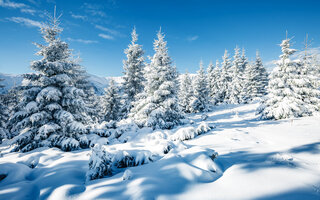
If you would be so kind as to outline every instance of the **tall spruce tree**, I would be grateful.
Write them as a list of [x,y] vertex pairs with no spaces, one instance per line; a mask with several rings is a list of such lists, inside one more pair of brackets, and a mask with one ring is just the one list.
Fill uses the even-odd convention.
[[41,32],[47,45],[36,44],[39,49],[37,55],[44,57],[40,60],[31,62],[31,68],[38,73],[24,74],[24,85],[20,88],[23,92],[23,96],[21,101],[17,106],[17,111],[10,119],[11,127],[11,132],[14,132],[16,145],[16,150],[27,151],[43,146],[56,147],[66,151],[87,147],[88,143],[86,136],[87,131],[85,124],[88,122],[87,109],[84,98],[86,98],[80,80],[86,76],[80,65],[71,58],[71,51],[68,47],[68,44],[62,41],[59,36],[62,30],[59,26],[59,18],[54,15],[49,23],[41,28]]
[[270,80],[268,88],[268,94],[266,99],[262,102],[262,106],[260,106],[259,111],[262,115],[261,117],[265,119],[279,119],[295,117],[299,117],[310,114],[310,105],[308,102],[304,102],[304,95],[307,90],[309,90],[308,86],[308,81],[306,81],[304,76],[301,75],[301,69],[303,66],[300,60],[291,60],[290,56],[294,54],[296,50],[290,48],[290,38],[282,41],[281,45],[282,53],[276,67],[271,74]]
[[103,117],[105,121],[109,121],[113,120],[116,121],[120,119],[121,117],[121,112],[120,114],[121,108],[121,99],[119,95],[119,91],[113,80],[111,80],[110,83],[109,87],[106,89],[105,90],[105,94],[102,98],[102,105],[103,113],[104,117]]
[[125,102],[124,105],[124,109],[123,111],[125,115],[126,116],[131,109],[133,105],[133,103],[136,99],[137,94],[141,93],[143,91],[144,85],[143,87],[144,79],[143,72],[145,65],[143,56],[144,52],[141,45],[137,44],[138,36],[137,32],[136,34],[136,29],[134,28],[131,34],[132,37],[131,44],[129,44],[128,48],[124,51],[126,55],[127,59],[123,61],[123,67],[125,71],[124,74],[124,81],[123,85],[124,93],[124,98]]
[[242,102],[242,100],[240,94],[242,90],[243,84],[243,74],[242,76],[243,68],[242,70],[243,64],[243,60],[240,55],[240,49],[237,47],[236,47],[233,61],[232,65],[230,68],[229,72],[231,76],[231,83],[229,89],[228,102],[233,104],[237,104]]
[[311,115],[320,110],[320,91],[318,87],[320,83],[319,75],[316,68],[313,57],[309,52],[308,35],[306,37],[305,45],[305,49],[303,57],[301,58],[302,62],[302,66],[299,70],[300,77],[300,81],[297,83],[299,87],[296,87],[296,90],[297,94],[301,95],[302,99],[302,100],[306,105],[306,115]]
[[221,102],[219,95],[219,89],[220,91],[219,84],[219,80],[221,71],[219,67],[219,62],[217,59],[216,64],[216,66],[214,68],[211,72],[209,76],[212,77],[209,80],[209,84],[210,88],[209,93],[209,98],[212,104],[215,105]]
[[[1,144],[3,139],[7,138],[8,132],[6,128],[7,128],[7,121],[9,117],[9,111],[7,105],[5,103],[5,94],[0,94],[0,144]],[[0,88],[4,88],[4,85],[1,84],[2,81],[4,81],[4,79],[0,79]]]
[[222,65],[219,81],[218,79],[219,85],[219,91],[218,98],[219,102],[228,102],[229,98],[230,91],[229,90],[231,82],[231,77],[229,71],[230,71],[231,63],[228,52],[226,49],[224,55],[222,58],[223,62],[220,64]]
[[198,71],[193,84],[193,96],[191,104],[191,112],[201,112],[208,111],[209,109],[209,89],[208,85],[207,76],[204,69],[202,59],[200,62],[200,68]]
[[181,123],[183,116],[178,105],[177,89],[178,84],[176,68],[171,65],[171,60],[168,54],[167,43],[164,39],[164,36],[160,30],[157,35],[157,38],[154,42],[155,55],[151,59],[151,63],[147,67],[145,75],[146,83],[143,94],[144,98],[139,100],[134,106],[130,115],[139,126],[143,126],[155,128],[169,129]]
[[258,73],[259,74],[257,80],[258,78],[258,84],[257,86],[258,94],[257,96],[261,97],[267,93],[267,88],[269,79],[268,78],[269,74],[268,73],[263,65],[262,61],[260,57],[259,51],[257,51],[256,54],[255,66],[254,67]]
[[186,72],[185,74],[181,75],[179,88],[179,92],[178,96],[179,98],[179,104],[183,112],[188,113],[192,112],[191,111],[191,102],[193,95],[193,90],[192,81],[190,77],[189,73]]

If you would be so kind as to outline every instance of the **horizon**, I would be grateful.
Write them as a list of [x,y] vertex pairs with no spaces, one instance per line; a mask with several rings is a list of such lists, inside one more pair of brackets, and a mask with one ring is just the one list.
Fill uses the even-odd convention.
[[218,58],[220,62],[226,48],[231,58],[236,45],[246,50],[246,54],[250,61],[254,60],[256,50],[259,50],[264,65],[270,70],[272,61],[277,59],[281,52],[280,43],[284,38],[287,29],[289,38],[293,37],[293,48],[301,50],[307,33],[312,42],[312,51],[319,52],[320,40],[320,27],[316,25],[320,18],[319,8],[320,2],[310,1],[241,1],[186,1],[155,1],[151,2],[145,1],[117,1],[113,0],[101,1],[71,1],[53,0],[41,1],[37,0],[17,1],[0,0],[0,21],[2,29],[0,42],[3,46],[0,51],[1,58],[0,69],[3,74],[19,74],[33,72],[29,67],[31,61],[41,59],[41,57],[34,55],[38,49],[31,42],[43,43],[39,29],[39,23],[45,21],[44,9],[53,14],[53,7],[57,6],[57,13],[62,14],[61,25],[64,30],[61,35],[61,39],[67,42],[75,55],[79,55],[82,60],[81,65],[91,74],[102,77],[122,76],[123,68],[122,62],[125,58],[124,50],[131,41],[131,30],[135,26],[139,36],[138,40],[145,52],[145,58],[153,55],[153,42],[160,27],[166,36],[164,40],[168,41],[169,54],[180,73],[188,72],[194,73],[198,70],[200,59],[206,68],[211,60],[214,64]]

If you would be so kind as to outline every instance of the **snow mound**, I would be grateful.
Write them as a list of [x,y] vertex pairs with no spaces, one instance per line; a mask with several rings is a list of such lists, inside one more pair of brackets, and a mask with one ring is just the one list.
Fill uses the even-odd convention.
[[199,135],[203,134],[209,131],[214,128],[214,125],[210,124],[209,124],[206,122],[201,122],[197,128],[191,127],[193,126],[185,127],[181,128],[176,131],[170,138],[172,141],[178,141],[176,140],[182,141],[192,139],[198,136]]

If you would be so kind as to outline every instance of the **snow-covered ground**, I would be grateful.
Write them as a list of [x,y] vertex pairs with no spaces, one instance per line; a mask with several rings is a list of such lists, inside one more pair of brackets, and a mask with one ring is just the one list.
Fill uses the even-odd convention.
[[[193,115],[189,116],[195,123],[169,131],[158,130],[151,132],[147,129],[136,136],[124,135],[119,138],[127,136],[128,143],[118,143],[114,142],[106,146],[107,153],[119,152],[133,154],[137,157],[148,157],[144,165],[123,169],[119,168],[113,176],[91,181],[86,181],[86,175],[90,153],[90,149],[71,152],[62,152],[57,149],[42,148],[26,153],[6,153],[6,146],[2,144],[0,162],[0,199],[93,199],[320,199],[320,117],[310,117],[290,120],[268,121],[260,121],[255,114],[256,104],[236,106],[232,105],[220,106],[210,113],[204,124],[202,115]],[[179,141],[187,136],[194,139]],[[217,127],[209,130],[213,123]],[[170,150],[166,152],[168,145]]]

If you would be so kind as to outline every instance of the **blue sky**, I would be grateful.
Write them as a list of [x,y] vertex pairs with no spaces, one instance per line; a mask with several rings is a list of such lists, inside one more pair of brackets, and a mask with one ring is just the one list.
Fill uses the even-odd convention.
[[43,43],[38,26],[40,22],[45,21],[44,10],[52,13],[55,4],[57,8],[57,13],[62,13],[61,25],[64,29],[61,38],[69,43],[70,48],[74,49],[74,54],[79,54],[82,60],[81,64],[86,68],[89,73],[101,76],[117,76],[122,75],[122,60],[126,58],[123,52],[129,43],[131,29],[135,26],[139,35],[139,42],[145,50],[145,56],[153,54],[153,41],[160,26],[165,34],[168,42],[169,54],[180,72],[187,70],[192,73],[197,70],[201,58],[206,66],[211,60],[221,59],[226,48],[232,56],[234,46],[245,47],[248,58],[253,59],[258,48],[265,64],[279,57],[280,49],[278,45],[285,36],[285,31],[288,30],[289,36],[293,38],[294,48],[302,49],[304,39],[307,32],[314,48],[320,46],[320,1],[314,0],[302,0],[298,1],[292,0],[258,0],[254,1],[218,0],[205,1],[197,0],[93,0],[27,0],[23,1],[13,0],[0,0],[0,72],[17,74],[30,72],[29,65],[30,61],[42,58],[34,55],[37,49],[31,42]]

